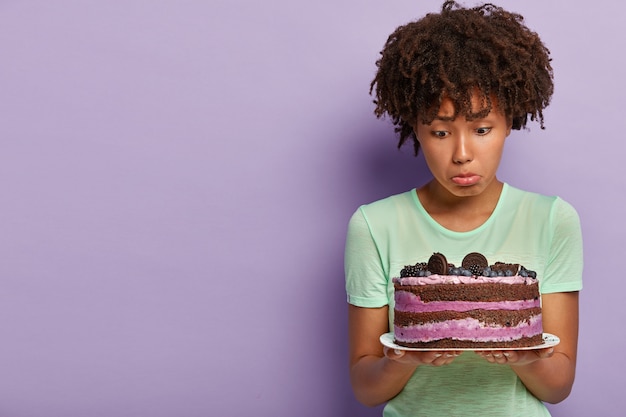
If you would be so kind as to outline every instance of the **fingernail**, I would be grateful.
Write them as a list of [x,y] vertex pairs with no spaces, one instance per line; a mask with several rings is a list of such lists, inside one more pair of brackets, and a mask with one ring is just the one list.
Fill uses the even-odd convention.
[[436,353],[434,356],[437,358],[442,356],[442,354],[440,353]]
[[506,352],[502,354],[506,357],[509,357],[510,355],[511,354]]
[[398,349],[394,349],[394,353],[395,355],[399,355],[403,352],[402,351]]

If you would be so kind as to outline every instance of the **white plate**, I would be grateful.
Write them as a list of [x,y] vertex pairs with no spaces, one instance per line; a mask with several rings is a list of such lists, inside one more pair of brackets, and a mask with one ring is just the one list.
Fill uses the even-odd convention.
[[532,350],[548,348],[558,345],[560,343],[560,339],[556,336],[549,333],[543,333],[543,343],[535,346],[527,347],[503,348],[505,347],[497,348],[422,348],[416,348],[401,346],[394,343],[394,332],[389,332],[380,336],[380,340],[383,345],[395,349],[409,351],[490,351],[521,350]]

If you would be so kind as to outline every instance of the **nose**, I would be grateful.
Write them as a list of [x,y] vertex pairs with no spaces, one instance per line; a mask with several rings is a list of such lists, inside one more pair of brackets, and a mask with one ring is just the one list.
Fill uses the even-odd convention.
[[462,134],[457,135],[455,146],[453,154],[453,162],[456,164],[463,164],[472,161],[473,155],[470,139],[465,133],[460,133]]

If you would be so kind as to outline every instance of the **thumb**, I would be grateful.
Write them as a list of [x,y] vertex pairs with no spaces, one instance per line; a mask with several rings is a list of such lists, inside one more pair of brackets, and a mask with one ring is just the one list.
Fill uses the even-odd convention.
[[394,360],[398,359],[404,356],[405,352],[405,351],[402,350],[385,347],[384,351],[384,355],[388,358]]

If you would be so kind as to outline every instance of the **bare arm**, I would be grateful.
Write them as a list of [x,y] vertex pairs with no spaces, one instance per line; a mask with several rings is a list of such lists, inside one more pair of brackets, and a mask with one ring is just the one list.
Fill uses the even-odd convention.
[[514,365],[513,368],[527,388],[538,398],[546,402],[555,403],[562,401],[569,395],[574,382],[577,351],[578,329],[578,291],[569,293],[562,293],[546,294],[542,296],[542,311],[544,331],[557,335],[561,341],[554,349],[554,353],[550,358],[534,362],[527,365]]
[[349,340],[350,374],[352,386],[357,399],[365,405],[374,406],[384,403],[397,395],[404,387],[419,365],[441,366],[450,363],[460,352],[396,352],[382,346],[379,339],[380,335],[388,331],[388,307],[374,308],[363,308],[349,305]]
[[560,338],[560,343],[552,349],[542,349],[537,351],[485,352],[481,354],[489,361],[510,365],[528,389],[540,400],[551,403],[557,403],[565,399],[571,391],[574,382],[576,362],[578,333],[578,292],[548,294],[542,295],[542,311],[544,331],[556,335]]

